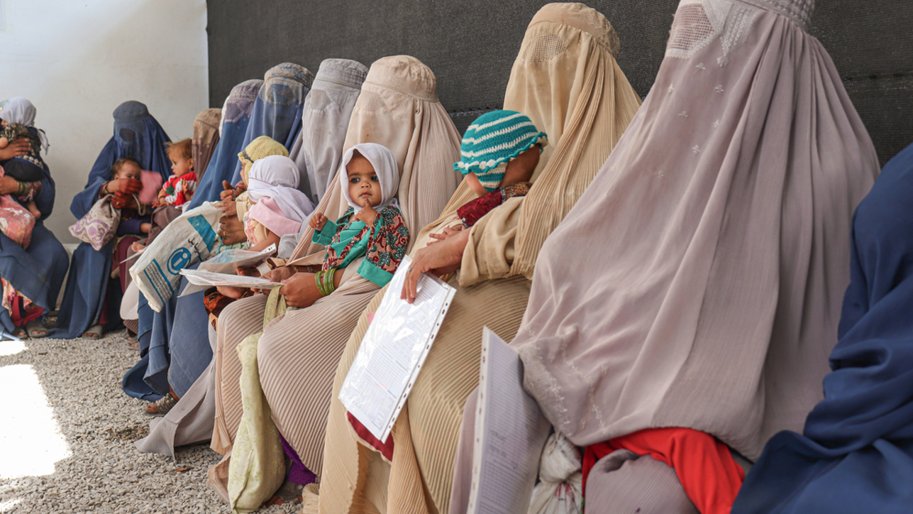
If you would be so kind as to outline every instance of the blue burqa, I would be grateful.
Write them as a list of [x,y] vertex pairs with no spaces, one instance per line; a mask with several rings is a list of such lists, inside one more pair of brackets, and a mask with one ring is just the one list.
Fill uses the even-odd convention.
[[[207,343],[207,314],[203,305],[202,292],[183,298],[173,295],[164,305],[161,312],[154,312],[140,293],[138,309],[138,338],[140,346],[139,361],[122,377],[122,388],[128,396],[154,401],[169,391],[168,377],[171,350],[169,343],[176,321],[180,322],[177,337],[183,340],[203,340],[201,353],[183,361],[192,368],[199,361],[204,369],[213,355]],[[223,106],[220,140],[188,208],[194,208],[207,201],[217,201],[222,190],[222,180],[230,180],[235,166],[239,161],[238,155],[243,149],[244,137],[254,104],[264,81],[258,79],[244,81],[233,88]],[[179,385],[174,389],[179,396],[187,389]],[[177,290],[181,292],[187,283],[183,279]],[[177,310],[178,301],[182,307]],[[192,384],[192,379],[185,386]]]
[[[293,148],[301,128],[301,121],[304,102],[313,81],[313,75],[309,70],[299,65],[290,63],[282,63],[269,69],[264,76],[264,82],[254,104],[241,148],[245,148],[250,142],[260,136],[267,136],[282,144],[289,150]],[[231,184],[237,184],[240,180],[241,164],[236,159]]]
[[208,201],[217,201],[222,190],[222,181],[231,179],[238,160],[238,153],[244,149],[242,145],[253,106],[263,82],[258,79],[243,81],[232,89],[223,106],[219,141],[208,164],[202,179],[198,185],[189,204],[188,209],[197,207]]
[[[18,292],[39,306],[48,310],[55,309],[60,288],[66,275],[69,259],[66,250],[56,238],[42,223],[52,213],[55,197],[55,184],[46,166],[41,191],[35,196],[35,202],[42,215],[32,231],[31,243],[28,248],[24,249],[0,232],[0,276],[9,281]],[[7,332],[13,332],[15,328],[9,312],[0,306],[0,328]]]
[[854,220],[850,286],[845,295],[839,330],[839,340],[830,357],[831,373],[824,378],[824,399],[809,413],[803,433],[781,432],[771,439],[746,479],[732,513],[913,513],[913,336],[913,208],[913,145],[889,162],[869,194],[858,207]]
[[[112,179],[112,167],[115,161],[122,158],[133,158],[146,170],[159,172],[165,181],[170,175],[170,163],[165,148],[170,139],[157,121],[149,113],[145,105],[136,101],[126,101],[114,110],[114,133],[99,155],[90,172],[85,188],[73,198],[70,210],[77,219],[82,218],[99,198],[99,192],[106,182]],[[54,338],[77,338],[99,320],[103,309],[107,310],[107,331],[121,326],[119,310],[122,293],[118,282],[110,277],[116,237],[98,252],[87,243],[81,243],[75,250],[60,312],[58,328],[51,333]]]

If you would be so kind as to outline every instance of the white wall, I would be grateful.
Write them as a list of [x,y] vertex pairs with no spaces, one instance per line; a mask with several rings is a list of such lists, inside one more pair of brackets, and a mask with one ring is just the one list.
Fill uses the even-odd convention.
[[73,241],[66,228],[75,221],[68,210],[72,196],[84,187],[87,175],[98,153],[112,134],[112,112],[120,102],[133,99],[144,102],[173,140],[190,137],[194,116],[208,105],[208,68],[205,0],[0,0],[0,97],[25,96],[37,106],[36,126],[46,130],[51,147],[45,158],[57,185],[57,198],[54,212],[46,224],[64,244]]

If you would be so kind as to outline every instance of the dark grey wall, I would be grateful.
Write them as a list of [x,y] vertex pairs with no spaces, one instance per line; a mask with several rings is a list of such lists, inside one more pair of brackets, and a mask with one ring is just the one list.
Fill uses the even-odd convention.
[[[346,57],[368,64],[381,56],[397,54],[412,54],[430,66],[438,77],[439,96],[461,130],[480,112],[500,106],[511,66],[528,22],[544,2],[532,0],[471,0],[451,1],[429,0],[331,0],[209,0],[209,26],[210,104],[219,107],[232,86],[242,80],[260,77],[272,64],[290,60],[315,70],[324,57]],[[811,31],[829,50],[852,98],[871,133],[882,159],[888,158],[913,141],[913,29],[913,0],[819,0]],[[661,61],[677,0],[593,0],[586,2],[606,15],[620,34],[623,48],[618,60],[636,89],[645,96]]]

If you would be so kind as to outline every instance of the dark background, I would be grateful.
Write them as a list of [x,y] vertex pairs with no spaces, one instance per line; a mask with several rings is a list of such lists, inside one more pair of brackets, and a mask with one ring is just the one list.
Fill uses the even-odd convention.
[[[500,107],[510,70],[529,20],[544,2],[528,0],[468,0],[454,1],[426,0],[256,0],[209,0],[208,9],[210,105],[220,107],[232,86],[246,79],[261,77],[267,68],[282,61],[296,62],[316,72],[321,59],[332,57],[356,59],[367,65],[385,55],[410,54],[420,59],[438,75],[438,95],[461,131],[482,111]],[[870,132],[882,160],[888,159],[913,140],[913,0],[819,0],[810,31],[827,47],[862,118]],[[664,54],[665,43],[678,0],[591,0],[586,3],[605,14],[621,36],[622,48],[618,61],[637,91],[645,97]]]

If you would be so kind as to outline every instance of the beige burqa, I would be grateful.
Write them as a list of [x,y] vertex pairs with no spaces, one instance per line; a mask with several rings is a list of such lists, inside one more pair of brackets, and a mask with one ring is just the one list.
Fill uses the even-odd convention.
[[[528,28],[510,76],[504,108],[524,112],[549,136],[551,150],[544,154],[534,178],[534,185],[528,197],[511,199],[474,225],[458,278],[451,282],[459,289],[393,433],[395,447],[392,463],[385,462],[378,453],[358,443],[346,419],[344,406],[335,398],[367,328],[367,317],[363,314],[345,349],[334,382],[320,493],[320,512],[439,512],[448,507],[453,460],[465,398],[477,385],[482,327],[486,325],[506,337],[512,337],[518,328],[529,293],[529,281],[540,245],[582,194],[636,112],[640,101],[614,59],[619,39],[604,16],[581,4],[548,4],[535,15]],[[472,197],[466,186],[461,186],[437,221],[426,227],[415,244],[418,249],[428,243],[428,235],[458,221],[455,210]],[[366,311],[373,311],[383,295],[378,295]]]
[[[854,207],[871,186],[879,168],[874,148],[825,49],[805,31],[813,0],[683,0],[676,13],[665,58],[648,99],[590,188],[545,244],[535,272],[529,304],[515,342],[525,366],[525,384],[556,429],[581,447],[652,427],[686,427],[710,433],[750,460],[757,457],[767,439],[778,430],[801,430],[805,415],[822,396],[821,383],[836,334],[842,295],[848,283],[851,218]],[[618,493],[604,483],[600,491]]]
[[211,108],[202,111],[195,117],[193,125],[192,140],[192,152],[193,166],[197,176],[198,184],[202,179],[214,150],[220,138],[221,109],[217,108]]
[[[413,57],[394,56],[380,59],[371,66],[354,109],[346,138],[345,148],[361,142],[375,142],[387,146],[396,157],[400,171],[399,200],[404,217],[411,232],[431,221],[440,211],[459,183],[459,177],[450,166],[459,156],[459,135],[448,114],[436,97],[436,78],[429,68]],[[377,286],[356,274],[359,260],[346,268],[339,288],[310,307],[291,311],[268,326],[260,340],[258,358],[261,384],[277,427],[298,454],[306,467],[315,472],[321,469],[325,426],[333,377],[341,353],[359,315],[377,291]],[[224,310],[219,319],[217,345],[215,353],[216,395],[216,421],[212,443],[213,449],[221,453],[229,452],[242,414],[238,380],[241,369],[235,348],[247,336],[261,330],[265,301],[263,294],[233,303]],[[310,230],[304,232],[292,259],[298,262],[322,262],[324,247],[310,244],[312,234]],[[316,208],[333,220],[344,212],[346,205],[341,196],[339,187],[331,187]]]

